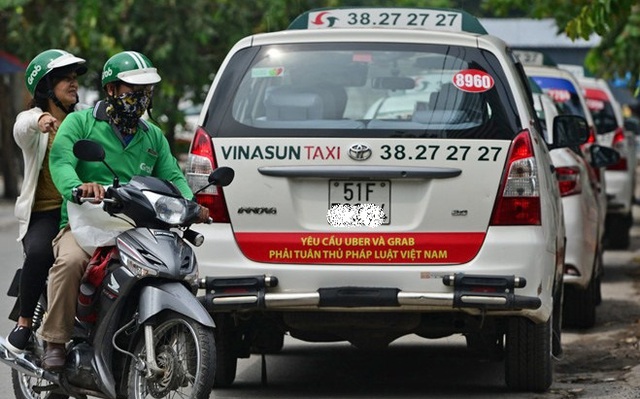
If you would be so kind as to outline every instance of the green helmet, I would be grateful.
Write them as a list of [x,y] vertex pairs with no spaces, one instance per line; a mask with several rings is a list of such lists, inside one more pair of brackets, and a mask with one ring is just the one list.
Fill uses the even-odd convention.
[[86,66],[82,65],[86,62],[84,59],[77,57],[70,53],[63,50],[55,49],[51,49],[43,52],[36,56],[28,65],[25,74],[25,80],[27,88],[33,97],[38,84],[42,79],[46,75],[55,69],[72,65],[77,64],[76,74],[80,75],[84,74],[87,70]]
[[124,51],[113,56],[104,64],[102,75],[102,85],[104,87],[108,83],[120,80],[130,84],[139,85],[146,85],[158,83],[161,79],[156,69],[148,58],[142,54],[134,51]]

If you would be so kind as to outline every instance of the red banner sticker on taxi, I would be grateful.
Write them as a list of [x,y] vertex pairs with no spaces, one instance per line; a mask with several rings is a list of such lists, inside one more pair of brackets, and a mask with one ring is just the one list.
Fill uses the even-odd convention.
[[257,262],[307,264],[456,264],[468,262],[478,254],[486,235],[484,232],[444,233],[302,233],[280,232],[235,232],[236,243],[246,257]]
[[600,100],[586,98],[586,104],[590,111],[602,111],[605,107],[605,102]]
[[493,78],[487,73],[481,70],[473,69],[467,69],[459,72],[454,75],[452,81],[457,88],[466,92],[477,93],[485,92],[493,88],[495,82]]
[[587,99],[591,99],[598,100],[606,102],[610,100],[609,99],[607,93],[602,90],[597,89],[585,88],[584,90],[584,94]]

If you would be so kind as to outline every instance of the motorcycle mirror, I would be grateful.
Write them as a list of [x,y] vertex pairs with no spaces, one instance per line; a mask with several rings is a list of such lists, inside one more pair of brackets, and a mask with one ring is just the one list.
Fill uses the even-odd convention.
[[86,161],[93,162],[100,161],[104,161],[105,157],[104,149],[101,144],[91,140],[81,139],[76,142],[73,147],[73,153],[75,157],[81,160]]
[[208,180],[210,184],[222,187],[227,186],[233,181],[235,174],[234,170],[229,167],[218,167],[209,175]]
[[91,140],[81,139],[74,143],[73,149],[73,153],[78,159],[89,162],[102,162],[114,176],[113,185],[115,187],[119,187],[119,178],[115,172],[105,161],[105,152],[103,146],[99,143]]

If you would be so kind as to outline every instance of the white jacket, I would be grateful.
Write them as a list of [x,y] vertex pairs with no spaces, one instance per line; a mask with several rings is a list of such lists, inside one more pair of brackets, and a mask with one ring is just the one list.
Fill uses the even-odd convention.
[[[31,213],[34,201],[38,178],[46,152],[49,138],[49,134],[41,132],[38,127],[38,120],[44,111],[37,106],[28,110],[22,111],[17,115],[13,130],[14,140],[22,150],[24,165],[24,177],[20,196],[16,199],[14,213],[19,223],[19,231],[17,241],[21,241],[25,235],[29,225]],[[86,108],[86,105],[76,105],[75,110]]]

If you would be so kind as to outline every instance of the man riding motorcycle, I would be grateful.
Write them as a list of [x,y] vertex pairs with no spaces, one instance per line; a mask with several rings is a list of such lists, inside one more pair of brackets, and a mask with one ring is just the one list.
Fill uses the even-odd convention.
[[[41,366],[48,371],[60,371],[64,366],[66,354],[65,345],[72,336],[79,284],[90,256],[76,241],[68,221],[66,202],[72,200],[72,190],[77,189],[83,197],[94,197],[98,202],[104,198],[104,186],[112,183],[113,174],[100,163],[82,162],[73,156],[72,148],[75,142],[82,139],[89,139],[100,143],[105,149],[107,160],[121,180],[127,181],[134,176],[154,176],[173,182],[185,198],[193,198],[192,193],[176,160],[171,154],[167,140],[158,126],[141,118],[150,107],[154,86],[162,79],[147,57],[135,51],[125,51],[112,56],[103,67],[102,84],[107,96],[94,107],[68,116],[60,127],[51,149],[50,168],[54,183],[64,198],[61,221],[61,231],[53,242],[56,260],[50,271],[47,293],[48,297],[48,316],[38,333],[47,343]],[[199,221],[206,221],[208,217],[208,208],[201,207]]]

